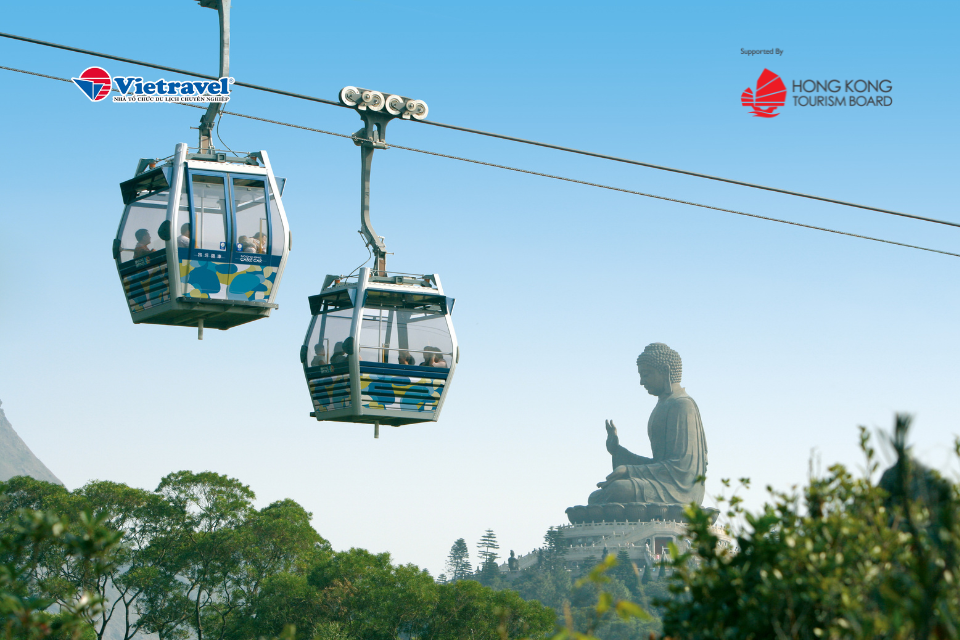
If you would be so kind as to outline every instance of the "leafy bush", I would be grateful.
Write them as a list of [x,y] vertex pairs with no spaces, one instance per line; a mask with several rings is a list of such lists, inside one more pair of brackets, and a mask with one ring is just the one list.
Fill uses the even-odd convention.
[[50,513],[26,509],[18,509],[0,532],[0,632],[8,639],[88,640],[94,632],[88,620],[100,610],[102,600],[86,588],[62,604],[60,613],[54,615],[46,612],[57,600],[36,587],[45,582],[56,585],[58,576],[47,572],[44,565],[52,561],[62,564],[81,576],[88,584],[111,566],[112,558],[119,535],[103,527],[102,521],[85,513],[73,524]]
[[664,630],[667,635],[682,638],[783,638],[811,640],[822,638],[884,638],[897,639],[958,638],[960,595],[957,582],[960,556],[960,490],[909,458],[906,440],[911,418],[899,414],[890,442],[898,460],[877,485],[871,479],[879,469],[869,433],[861,427],[861,447],[867,459],[867,476],[855,479],[842,465],[831,466],[824,478],[813,478],[800,495],[771,491],[772,502],[757,514],[745,513],[735,499],[727,515],[745,520],[746,528],[737,538],[739,551],[733,554],[718,547],[706,513],[696,507],[688,510],[692,548],[682,555],[674,549],[672,592],[678,597],[665,603]]

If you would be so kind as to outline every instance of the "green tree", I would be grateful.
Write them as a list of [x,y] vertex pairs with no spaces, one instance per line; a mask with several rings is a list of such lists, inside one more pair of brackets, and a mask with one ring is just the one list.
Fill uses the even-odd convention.
[[659,571],[657,575],[657,580],[662,581],[667,578],[667,563],[666,558],[662,556],[660,562]]
[[544,536],[545,545],[542,556],[542,565],[545,570],[550,571],[560,568],[566,569],[566,560],[567,546],[564,542],[561,528],[550,527]]
[[[960,591],[955,580],[960,570],[960,490],[928,470],[924,472],[910,459],[906,443],[910,417],[899,415],[891,441],[898,460],[887,491],[870,480],[878,468],[868,432],[861,427],[861,445],[867,459],[867,476],[855,479],[842,465],[833,465],[824,477],[812,479],[800,495],[769,490],[773,501],[757,513],[745,513],[735,499],[727,516],[744,520],[747,526],[737,536],[737,554],[721,548],[702,509],[688,508],[693,549],[681,555],[674,551],[672,589],[680,598],[666,603],[664,629],[667,634],[687,638],[882,638],[899,639],[958,638],[960,614]],[[919,495],[915,488],[928,486],[935,495]]]
[[435,607],[437,599],[437,585],[427,572],[412,565],[392,566],[389,554],[372,554],[362,549],[352,549],[347,552],[333,554],[321,560],[309,573],[308,583],[320,592],[320,601],[325,618],[338,623],[352,636],[366,640],[393,640],[401,633],[416,637]]
[[104,601],[104,605],[94,624],[97,639],[102,640],[111,621],[116,625],[122,625],[122,640],[129,640],[137,635],[141,627],[141,619],[137,616],[139,600],[148,586],[148,578],[153,570],[162,568],[169,560],[169,546],[164,544],[164,534],[169,524],[169,507],[158,494],[112,482],[94,481],[74,493],[86,509],[96,511],[107,527],[122,535],[114,566],[97,577],[93,584],[95,591]]
[[538,602],[526,601],[513,591],[494,591],[473,581],[467,580],[437,586],[438,602],[422,631],[421,640],[460,640],[467,637],[473,640],[498,640],[522,638],[540,638],[554,627],[555,613]]
[[551,640],[566,640],[574,638],[581,640],[594,640],[599,632],[605,640],[616,640],[639,637],[651,633],[655,621],[643,608],[628,599],[629,592],[623,585],[609,576],[607,572],[617,566],[616,556],[610,554],[584,577],[578,580],[574,586],[580,600],[585,594],[591,601],[596,599],[596,605],[581,607],[575,610],[570,602],[564,602],[562,609],[562,619],[565,626]]
[[298,637],[309,639],[319,637],[326,640],[327,635],[321,635],[325,625],[332,624],[342,626],[327,619],[323,593],[310,583],[306,575],[294,573],[281,573],[268,577],[263,583],[255,607],[242,634],[233,634],[238,638],[274,637],[282,633],[285,627],[291,625],[295,628]]
[[[305,583],[305,576],[312,566],[331,553],[330,545],[310,526],[311,514],[293,500],[286,499],[272,504],[257,512],[253,512],[237,527],[238,543],[240,551],[240,569],[234,579],[236,608],[224,621],[224,637],[240,639],[281,633],[285,624],[295,624],[299,629],[303,626],[292,620],[281,621],[272,616],[275,623],[269,630],[257,621],[258,612],[268,615],[260,600],[265,597],[264,586],[268,580],[275,580],[274,588],[279,584],[292,585],[296,579]],[[302,613],[292,611],[289,606],[283,606],[285,610],[302,619]],[[271,602],[275,605],[279,604],[275,597]],[[276,589],[269,594],[276,595]]]
[[499,557],[497,553],[499,546],[495,533],[492,529],[487,529],[484,535],[478,543],[478,555],[481,561],[481,566],[489,561],[495,561]]
[[501,574],[500,568],[495,559],[488,557],[481,566],[479,572],[475,575],[475,579],[482,585],[495,589],[502,588],[505,584],[504,580]]
[[28,476],[16,476],[0,483],[0,523],[13,517],[17,517],[22,510],[40,511],[51,510],[64,511],[70,500],[70,492],[61,485],[38,480]]
[[617,554],[617,565],[610,571],[611,577],[615,578],[625,585],[629,585],[638,582],[639,577],[635,563],[630,558],[628,552],[624,549],[620,549]]
[[652,573],[653,575],[654,570],[649,561],[645,559],[643,573],[641,581],[641,585],[645,586],[650,583],[653,579]]
[[[238,613],[242,606],[242,582],[245,571],[241,559],[245,541],[239,530],[253,511],[252,501],[256,497],[251,489],[237,480],[211,472],[195,473],[181,470],[162,479],[156,491],[173,507],[179,519],[171,531],[174,560],[168,569],[156,576],[155,583],[162,591],[154,590],[146,601],[150,606],[148,617],[152,624],[163,623],[163,633],[172,635],[183,625],[189,626],[197,639],[222,638],[229,627],[230,618]],[[159,634],[161,629],[152,629]]]
[[89,620],[98,613],[101,603],[97,594],[84,590],[76,593],[74,598],[62,604],[60,613],[54,616],[45,611],[57,601],[43,594],[44,589],[37,581],[38,575],[42,581],[44,572],[37,568],[49,550],[55,549],[76,566],[83,565],[87,575],[94,577],[110,569],[119,535],[105,527],[101,521],[84,513],[73,523],[47,512],[24,509],[7,518],[0,529],[0,628],[8,640],[13,638],[29,640],[47,637],[75,640],[88,637],[92,631]]
[[123,638],[127,640],[135,635],[138,629],[136,618],[129,615],[140,590],[122,581],[138,564],[138,553],[146,543],[148,523],[154,519],[143,506],[154,497],[148,492],[109,482],[94,482],[74,492],[68,492],[63,486],[18,476],[0,485],[0,518],[16,517],[16,511],[23,508],[44,510],[61,515],[63,521],[77,524],[84,513],[96,513],[96,519],[104,528],[121,536],[120,542],[113,550],[113,563],[98,568],[98,573],[92,573],[91,565],[82,557],[66,553],[65,548],[51,541],[37,550],[32,569],[31,581],[37,594],[50,598],[61,607],[66,606],[85,590],[95,595],[102,603],[97,615],[91,622],[95,638],[102,638],[108,623],[118,610],[125,610],[126,630]]
[[[52,514],[68,523],[71,516],[78,517],[82,509],[77,508],[76,502],[67,490],[60,485],[37,480],[27,476],[18,476],[0,484],[0,520],[14,527],[19,526],[24,513],[30,511],[41,511]],[[63,607],[75,599],[81,586],[76,582],[72,558],[66,547],[59,543],[54,536],[33,547],[30,562],[24,566],[23,579],[31,585],[31,590],[36,596],[46,598]]]
[[511,588],[519,592],[525,600],[535,600],[558,611],[562,611],[564,604],[570,600],[573,584],[573,580],[569,571],[562,568],[556,568],[548,570],[535,569],[523,571],[519,577],[512,583]]
[[469,577],[472,573],[469,556],[469,549],[464,539],[460,538],[452,545],[447,561],[447,569],[450,581],[453,582]]

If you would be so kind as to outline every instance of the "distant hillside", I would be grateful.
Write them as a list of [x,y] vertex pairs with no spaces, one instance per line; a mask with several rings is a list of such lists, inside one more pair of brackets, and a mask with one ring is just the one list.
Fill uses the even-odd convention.
[[7,480],[15,476],[22,475],[30,476],[35,479],[58,484],[63,484],[33,453],[16,432],[6,417],[4,411],[0,407],[0,480]]

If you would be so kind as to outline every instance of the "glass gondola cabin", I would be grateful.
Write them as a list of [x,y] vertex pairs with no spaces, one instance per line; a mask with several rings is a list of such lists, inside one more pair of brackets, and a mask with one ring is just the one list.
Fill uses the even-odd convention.
[[135,177],[120,184],[125,209],[112,249],[133,323],[141,323],[226,329],[265,317],[277,306],[274,302],[290,246],[290,235],[281,197],[283,180],[274,177],[266,151],[255,152],[245,157],[228,157],[224,154],[189,154],[186,143],[179,143],[172,158],[164,162],[140,160]]
[[437,420],[454,375],[459,353],[451,318],[454,299],[445,296],[436,274],[420,276],[400,275],[375,276],[365,267],[356,277],[344,279],[338,276],[327,276],[321,293],[309,298],[312,320],[300,353],[316,419],[394,426]]

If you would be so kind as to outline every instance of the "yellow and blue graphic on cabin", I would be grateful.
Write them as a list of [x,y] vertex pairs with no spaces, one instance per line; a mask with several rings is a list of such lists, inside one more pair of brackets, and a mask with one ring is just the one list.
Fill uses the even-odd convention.
[[233,254],[234,261],[229,261],[230,253],[226,251],[196,250],[180,249],[178,253],[180,277],[184,296],[195,298],[206,298],[232,300],[263,301],[269,298],[276,277],[280,259],[280,256]]
[[[359,365],[360,371],[360,404],[365,409],[394,410],[409,412],[432,412],[436,410],[444,390],[448,370],[427,367],[390,365],[360,361]],[[308,385],[316,414],[352,407],[350,383],[351,379],[346,366],[342,365],[335,367],[329,366],[311,367],[306,370]]]

